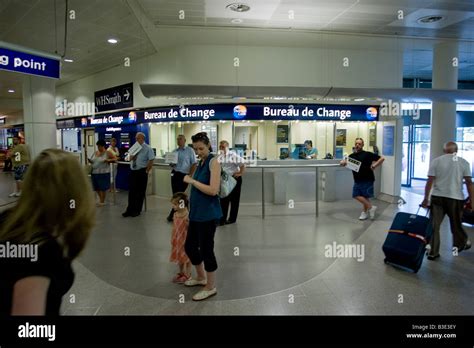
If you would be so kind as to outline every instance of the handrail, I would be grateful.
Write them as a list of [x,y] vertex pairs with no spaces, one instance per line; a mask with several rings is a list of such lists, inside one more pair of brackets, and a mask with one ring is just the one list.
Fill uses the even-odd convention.
[[[306,168],[327,167],[325,168],[332,167],[340,167],[340,164],[334,163],[332,164],[310,164],[302,165],[304,164],[286,165],[247,165],[246,167],[247,169],[256,168],[256,169],[263,168]],[[154,163],[153,166],[160,167],[167,167],[171,169],[173,168],[168,164],[164,163]],[[123,164],[130,164],[130,162],[124,161],[119,161],[116,163]]]
[[[316,219],[319,215],[319,168],[333,168],[340,167],[342,168],[340,164],[336,163],[332,163],[330,164],[305,164],[283,165],[279,165],[275,164],[269,165],[261,164],[259,165],[247,166],[247,169],[261,169],[262,193],[261,201],[262,207],[262,218],[265,219],[265,192],[264,188],[265,182],[264,177],[265,169],[276,168],[274,169],[283,168],[315,168],[315,213]],[[169,169],[173,169],[169,164],[163,163],[154,163],[153,166],[158,167],[168,167]],[[123,161],[116,162],[120,164],[125,164],[129,165],[131,162]],[[146,195],[145,197],[145,212],[146,210]]]

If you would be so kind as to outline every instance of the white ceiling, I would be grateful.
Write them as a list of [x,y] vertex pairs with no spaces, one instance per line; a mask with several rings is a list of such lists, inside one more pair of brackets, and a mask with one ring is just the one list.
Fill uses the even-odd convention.
[[[242,19],[241,27],[276,28],[327,31],[350,32],[373,34],[454,38],[461,39],[474,39],[474,2],[470,0],[244,0],[240,1],[232,0],[137,0],[145,13],[155,25],[194,26],[219,27],[223,26],[230,27],[237,26],[229,20],[235,18]],[[416,23],[416,19],[425,15],[446,15],[445,19],[435,24],[423,25]],[[240,2],[251,6],[250,12],[240,13],[225,9],[227,5],[236,2]],[[179,18],[179,11],[184,11],[185,20]],[[403,19],[399,19],[399,11],[403,11]]]
[[[64,56],[74,59],[74,63],[63,63],[59,85],[123,64],[123,57],[134,59],[151,54],[166,46],[194,43],[233,44],[313,47],[319,44],[329,46],[334,44],[324,33],[334,33],[372,35],[393,37],[398,47],[404,50],[404,77],[431,78],[432,48],[437,38],[460,40],[460,57],[459,80],[474,80],[474,0],[241,0],[252,8],[248,13],[236,13],[225,8],[235,0],[69,0],[69,10],[74,10],[76,19],[68,21],[67,49]],[[52,53],[63,54],[65,0],[0,0],[0,40]],[[21,98],[21,76],[0,71],[0,98]],[[426,14],[445,15],[446,19],[434,25],[421,26],[415,19]],[[110,37],[117,37],[120,41],[118,45],[110,45],[105,42]],[[363,47],[377,44],[377,38],[366,39]],[[231,19],[242,19],[242,24],[232,24]],[[17,91],[14,95],[5,92],[10,87]],[[403,11],[404,19],[398,20],[399,11]],[[185,19],[179,19],[180,11],[184,11]],[[409,38],[427,38],[422,40],[413,40]],[[355,40],[351,45],[357,45],[359,41]]]

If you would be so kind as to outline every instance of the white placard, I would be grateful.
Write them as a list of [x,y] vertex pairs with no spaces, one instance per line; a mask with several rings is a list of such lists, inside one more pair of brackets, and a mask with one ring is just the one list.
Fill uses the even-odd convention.
[[350,157],[347,157],[346,160],[347,164],[346,166],[347,168],[356,172],[359,172],[361,164],[361,162]]
[[178,162],[178,152],[167,152],[165,155],[165,163],[170,164],[177,164]]
[[134,144],[128,151],[129,156],[135,156],[142,148],[142,146],[137,142],[134,143]]

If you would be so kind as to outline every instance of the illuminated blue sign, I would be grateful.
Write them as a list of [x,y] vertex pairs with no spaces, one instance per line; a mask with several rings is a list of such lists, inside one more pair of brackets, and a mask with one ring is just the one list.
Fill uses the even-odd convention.
[[[133,111],[126,111],[108,114],[96,115],[92,117],[72,118],[74,126],[80,128],[91,127],[132,125],[153,122],[217,121],[258,121],[262,120],[273,121],[283,120],[288,121],[300,120],[305,121],[378,121],[379,117],[379,107],[366,105],[340,105],[318,104],[296,104],[292,105],[282,104],[211,104],[209,105],[194,105],[165,107]],[[58,129],[71,127],[64,120],[57,121]]]
[[59,60],[44,57],[14,50],[8,48],[2,47],[0,42],[0,70],[4,70],[21,73],[58,79],[60,78],[60,64]]

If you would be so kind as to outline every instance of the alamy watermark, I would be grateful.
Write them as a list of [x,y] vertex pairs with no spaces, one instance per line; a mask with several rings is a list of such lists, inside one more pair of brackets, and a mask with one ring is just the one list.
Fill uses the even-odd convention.
[[256,151],[251,150],[251,155],[249,156],[239,156],[236,152],[232,151],[230,151],[226,154],[223,153],[223,151],[219,150],[217,154],[217,158],[219,163],[222,164],[235,164],[239,166],[242,165],[250,166],[254,166],[257,165],[257,155]]
[[87,102],[69,102],[66,98],[60,102],[56,103],[56,107],[55,112],[57,117],[68,116],[73,116],[94,115],[97,111],[95,103]]
[[324,254],[326,258],[355,258],[359,262],[363,262],[365,259],[365,244],[337,244],[335,241],[331,244],[327,244],[325,247],[325,254]]
[[389,99],[388,102],[384,102],[380,104],[379,112],[380,116],[384,116],[407,117],[411,117],[415,120],[418,120],[420,117],[420,110],[419,105],[415,103],[411,104],[413,106],[407,109],[403,109],[403,105],[406,103],[397,102]]
[[23,258],[30,259],[31,262],[36,262],[38,259],[38,245],[28,244],[13,244],[7,241],[5,244],[0,244],[0,258]]

